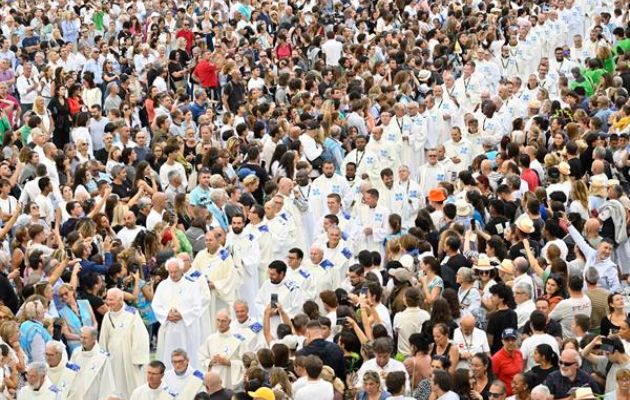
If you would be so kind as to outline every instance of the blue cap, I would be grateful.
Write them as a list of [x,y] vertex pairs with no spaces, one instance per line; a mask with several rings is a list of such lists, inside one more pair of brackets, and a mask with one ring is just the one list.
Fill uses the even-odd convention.
[[504,330],[502,334],[502,339],[512,338],[516,339],[518,336],[517,332],[515,329],[511,328],[508,328]]

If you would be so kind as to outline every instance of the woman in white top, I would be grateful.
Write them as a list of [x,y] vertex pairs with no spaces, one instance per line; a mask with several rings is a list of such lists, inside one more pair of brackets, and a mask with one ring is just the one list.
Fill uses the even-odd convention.
[[94,81],[94,76],[90,73],[86,73],[83,77],[83,85],[82,98],[84,102],[88,109],[95,105],[102,106],[102,93],[100,89],[96,85]]
[[87,127],[90,117],[90,114],[86,112],[80,112],[77,117],[76,127],[72,129],[71,134],[72,141],[78,149],[79,142],[84,142],[88,144],[88,153],[90,156],[93,154],[92,139],[88,128]]
[[589,209],[588,190],[585,183],[581,180],[573,180],[570,196],[572,200],[569,207],[569,213],[576,213],[580,214],[581,219],[586,220],[588,219],[590,214]]
[[42,131],[46,134],[51,133],[51,126],[53,126],[52,119],[50,112],[46,107],[47,101],[43,96],[37,96],[34,101],[32,110],[33,114],[34,114],[40,117],[42,121],[42,123],[40,127]]

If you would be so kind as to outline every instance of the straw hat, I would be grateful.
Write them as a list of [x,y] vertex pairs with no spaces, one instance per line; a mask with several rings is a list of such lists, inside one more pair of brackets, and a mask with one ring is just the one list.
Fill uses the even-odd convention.
[[467,217],[471,215],[472,215],[473,211],[472,206],[464,199],[458,199],[455,203],[457,212],[457,216],[463,217]]
[[575,399],[578,400],[592,400],[596,399],[596,397],[593,392],[591,388],[587,388],[581,387],[582,388],[577,388],[575,392]]
[[515,224],[518,229],[523,232],[529,234],[534,233],[535,229],[533,222],[530,217],[525,214],[522,215],[516,222]]
[[508,259],[504,259],[500,264],[498,268],[499,271],[508,274],[513,275],[514,271],[512,260]]
[[495,269],[495,267],[491,265],[489,258],[484,254],[480,254],[477,260],[477,262],[473,267],[474,269],[482,271],[487,271]]
[[420,82],[424,82],[428,81],[431,77],[431,72],[428,70],[421,70],[418,74],[418,79]]

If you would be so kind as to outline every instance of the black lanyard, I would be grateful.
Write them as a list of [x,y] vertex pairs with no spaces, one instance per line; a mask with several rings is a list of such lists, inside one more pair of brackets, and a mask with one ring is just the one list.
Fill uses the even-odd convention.
[[357,149],[356,154],[356,158],[355,156],[356,164],[356,168],[358,168],[359,167],[361,162],[365,155],[365,149],[362,153],[361,157],[359,159],[359,152]]

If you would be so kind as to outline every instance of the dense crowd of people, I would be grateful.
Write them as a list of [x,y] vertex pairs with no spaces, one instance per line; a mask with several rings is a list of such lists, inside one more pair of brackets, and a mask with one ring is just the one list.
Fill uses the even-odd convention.
[[627,0],[340,0],[245,0],[165,1],[8,0],[0,8],[0,399],[369,400],[473,400],[630,399],[630,28]]

